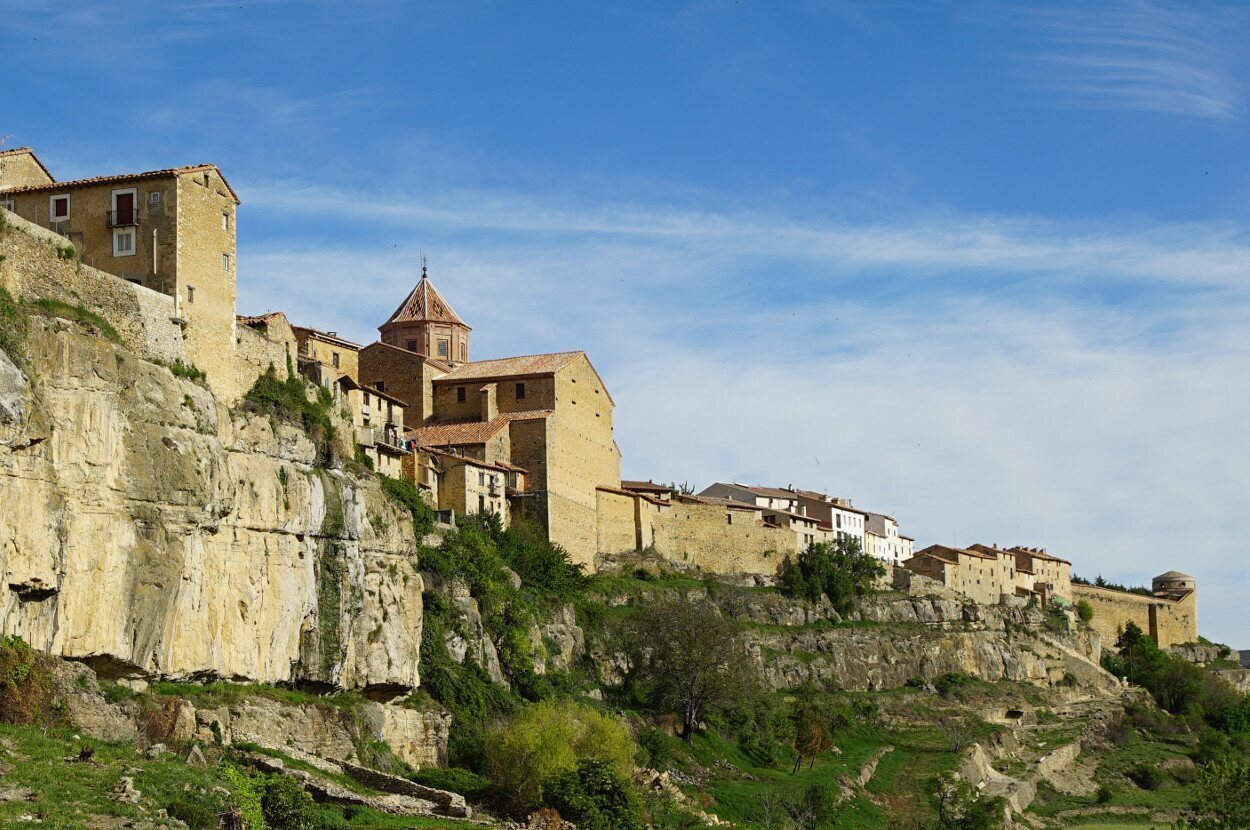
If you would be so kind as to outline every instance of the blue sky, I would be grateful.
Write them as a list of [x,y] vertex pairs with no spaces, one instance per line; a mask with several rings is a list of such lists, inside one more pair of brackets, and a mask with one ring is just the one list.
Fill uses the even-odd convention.
[[1175,567],[1198,576],[1204,634],[1250,649],[1250,568],[1243,554],[1250,493],[1250,234],[1249,8],[1243,4],[850,2],[538,3],[100,2],[0,1],[0,43],[11,71],[0,128],[10,146],[33,145],[59,179],[215,161],[240,193],[240,311],[285,310],[294,319],[366,341],[414,282],[424,253],[436,283],[473,327],[476,357],[586,348],[614,394],[625,476],[706,484],[722,478],[824,489],[897,516],[917,541],[1040,545],[1075,561],[1077,573],[1136,583]]

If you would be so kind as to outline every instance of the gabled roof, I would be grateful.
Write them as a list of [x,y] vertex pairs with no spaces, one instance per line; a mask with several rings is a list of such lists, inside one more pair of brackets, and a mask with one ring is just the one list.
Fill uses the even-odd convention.
[[451,307],[430,281],[423,265],[421,280],[395,311],[380,328],[396,323],[413,322],[439,322],[459,325],[470,329]]
[[997,556],[981,552],[976,550],[956,548],[940,545],[931,545],[913,555],[918,556],[925,556],[937,559],[952,564],[957,564],[959,555],[982,559],[997,560]]
[[553,374],[571,363],[579,357],[586,354],[581,351],[565,352],[522,356],[476,361],[462,364],[435,382],[451,382]]
[[35,192],[49,190],[60,190],[106,184],[162,178],[184,174],[214,170],[221,179],[231,197],[237,205],[242,203],[224,175],[215,164],[204,164],[155,170],[130,174],[120,174],[108,176],[100,176],[61,182],[54,182],[46,184],[21,186],[7,189],[5,193]]
[[250,326],[266,326],[276,322],[289,322],[283,312],[278,311],[276,312],[268,312],[258,315],[236,315],[236,319],[239,324]]
[[734,481],[731,485],[748,491],[758,496],[769,498],[778,498],[792,500],[797,497],[796,492],[788,489],[768,487],[757,485],[745,485]]
[[32,148],[23,146],[0,152],[0,158],[8,156],[29,155],[31,158],[51,181],[54,184],[56,179],[38,157]]
[[495,418],[488,422],[472,419],[455,419],[429,425],[407,431],[406,436],[414,439],[423,447],[461,446],[471,444],[483,444],[514,421],[546,419],[555,411],[546,409],[517,412],[499,413]]
[[409,406],[408,403],[385,392],[369,386],[362,385],[353,380],[349,375],[341,375],[335,382],[344,388],[350,390],[358,389],[388,401],[394,404],[405,408]]
[[309,336],[347,348],[358,351],[362,348],[359,344],[341,337],[336,333],[328,332],[305,326],[291,325],[292,330],[296,332],[301,332]]
[[418,443],[418,447],[420,451],[439,458],[447,459],[451,462],[459,462],[471,466],[497,470],[503,472],[512,472],[529,473],[525,468],[502,462],[489,462],[458,454],[448,452],[429,446],[424,446]]
[[359,349],[363,352],[380,349],[392,350],[408,356],[414,361],[418,361],[430,364],[439,369],[446,372],[452,369],[450,365],[439,360],[428,356],[379,341],[375,341]]
[[669,485],[657,484],[651,481],[621,480],[621,489],[642,492],[671,493],[672,489]]

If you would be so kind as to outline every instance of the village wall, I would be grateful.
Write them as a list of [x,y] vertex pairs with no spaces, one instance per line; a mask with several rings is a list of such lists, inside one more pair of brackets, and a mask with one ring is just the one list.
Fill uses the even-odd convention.
[[1144,632],[1150,635],[1162,649],[1173,645],[1198,641],[1196,593],[1191,593],[1178,601],[1107,589],[1089,585],[1072,585],[1073,602],[1088,601],[1094,612],[1090,624],[1100,635],[1105,643],[1114,644],[1128,623],[1133,622]]
[[257,378],[272,367],[278,378],[283,379],[288,378],[288,368],[295,361],[296,343],[288,325],[284,336],[280,328],[271,324],[265,333],[246,325],[239,325],[236,330],[236,369],[238,385],[245,392],[254,384]]
[[770,577],[775,576],[785,556],[795,554],[795,534],[789,529],[768,527],[746,511],[731,511],[718,505],[676,501],[651,517],[654,548],[661,558],[676,568],[724,574],[749,574]]
[[[597,554],[610,556],[638,551],[643,546],[639,544],[639,520],[637,504],[641,499],[635,495],[621,492],[599,489],[596,493],[597,502],[596,525],[597,542],[596,540]],[[652,529],[648,520],[648,530]]]
[[6,226],[0,233],[0,251],[5,257],[0,263],[0,281],[15,297],[29,300],[52,299],[92,311],[112,325],[130,348],[148,358],[167,363],[188,359],[182,328],[175,318],[173,298],[80,263],[76,258],[61,259],[56,252],[69,244],[66,238],[0,208]]

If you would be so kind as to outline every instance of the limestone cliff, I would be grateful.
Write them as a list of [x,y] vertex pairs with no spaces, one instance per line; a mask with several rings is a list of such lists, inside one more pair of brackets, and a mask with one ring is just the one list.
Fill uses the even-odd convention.
[[203,385],[174,375],[169,369],[81,326],[53,316],[31,316],[23,372],[0,351],[0,628],[50,653],[87,662],[105,677],[219,677],[269,682],[302,681],[389,696],[417,686],[422,617],[422,580],[415,568],[411,522],[385,499],[374,481],[314,466],[315,448],[300,429],[228,410]]

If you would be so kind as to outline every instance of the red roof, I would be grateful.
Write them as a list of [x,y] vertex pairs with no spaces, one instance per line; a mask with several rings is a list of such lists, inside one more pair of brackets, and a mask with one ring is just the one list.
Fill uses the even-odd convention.
[[405,435],[416,440],[420,445],[430,447],[453,446],[484,443],[507,426],[511,421],[544,419],[553,414],[553,410],[545,409],[519,412],[501,413],[489,422],[471,419],[455,419],[410,430]]
[[380,329],[391,324],[407,322],[439,322],[459,325],[469,329],[429,280],[423,267],[422,277],[416,286]]
[[28,185],[5,189],[6,193],[34,192],[46,190],[59,190],[97,185],[161,178],[211,170],[218,174],[236,204],[241,203],[237,195],[221,171],[213,163],[148,171],[139,173],[92,177],[83,179],[37,185]]

